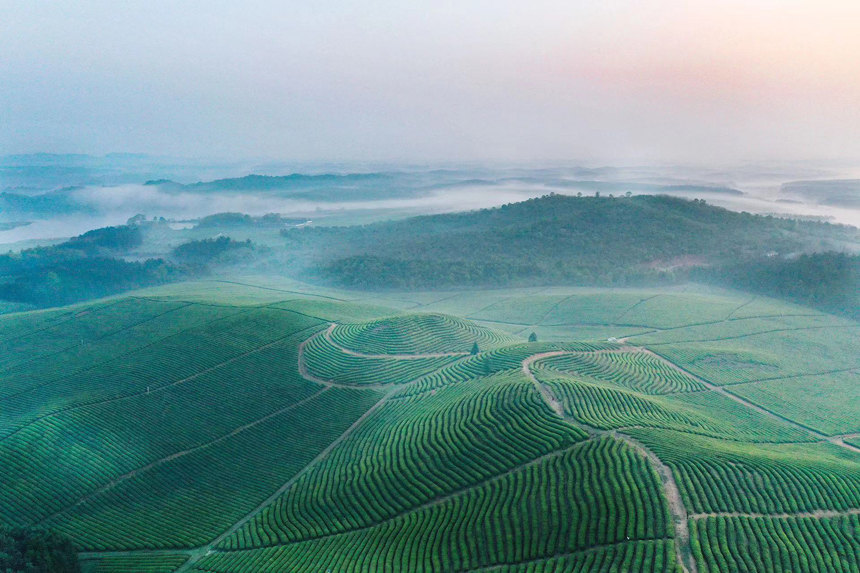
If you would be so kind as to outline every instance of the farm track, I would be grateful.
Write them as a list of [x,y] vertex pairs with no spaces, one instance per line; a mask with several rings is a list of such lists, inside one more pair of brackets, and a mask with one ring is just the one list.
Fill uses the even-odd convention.
[[617,322],[634,309],[643,304],[660,296],[660,294],[656,294],[640,300],[627,308],[623,312],[613,319],[613,322]]
[[[73,313],[69,311],[69,316],[47,326],[27,331],[12,337],[0,339],[0,344],[16,340],[47,330],[74,320],[80,316],[82,316],[81,312],[88,313],[92,311],[90,310]],[[101,309],[109,308],[122,302],[120,298],[115,301],[97,308]]]
[[749,299],[734,309],[726,316],[725,321],[731,320],[733,315],[741,309],[745,307],[753,302],[759,298],[758,296],[754,295]]
[[[188,555],[189,559],[180,567],[173,572],[180,573],[188,570],[203,557],[214,551],[215,547],[225,539],[239,530],[290,488],[299,479],[330,454],[332,450],[351,435],[368,417],[390,399],[401,386],[392,386],[383,397],[363,414],[339,436],[334,440],[312,460],[277,490],[242,518],[236,522],[220,535],[204,546],[179,552]],[[338,385],[322,381],[309,375],[304,368],[302,357],[304,346],[314,337],[323,335],[325,331],[321,331],[306,339],[300,344],[298,354],[298,365],[299,373],[308,381],[320,383],[328,387]],[[138,554],[140,552],[118,552],[119,555]],[[371,388],[373,385],[365,385],[361,388]],[[106,555],[106,553],[98,553],[95,555]]]
[[257,547],[250,547],[238,549],[224,550],[228,553],[253,551],[265,547],[277,547],[294,543],[303,543],[309,541],[317,541],[364,531],[390,522],[402,517],[439,505],[505,477],[513,473],[563,455],[594,440],[597,436],[592,436],[573,445],[547,453],[501,472],[469,485],[452,491],[410,508],[364,526],[357,527],[338,532],[302,538],[302,540],[285,543],[278,543]]
[[704,385],[709,389],[721,394],[726,397],[748,408],[756,411],[771,418],[784,422],[798,429],[814,435],[822,441],[826,441],[856,453],[860,454],[860,448],[854,446],[845,442],[839,437],[829,436],[811,428],[760,406],[738,395],[731,392],[720,386],[715,385],[672,362],[658,354],[643,348],[643,351],[663,361],[669,366],[681,372],[686,374]]
[[856,515],[860,515],[860,508],[840,511],[830,510],[819,510],[811,512],[785,513],[753,513],[731,512],[717,512],[690,514],[689,519],[696,520],[710,518],[734,518],[738,517],[757,518],[788,519],[796,518],[799,519],[808,518],[821,519],[842,517]]
[[33,419],[8,434],[0,437],[0,443],[38,421],[80,409],[88,407],[118,402],[146,395],[154,394],[162,391],[188,382],[246,357],[267,349],[289,338],[316,327],[312,326],[302,330],[286,335],[264,345],[255,348],[182,379],[147,390],[121,396],[83,403],[56,410]]
[[177,336],[189,330],[205,325],[210,325],[216,322],[228,319],[253,310],[257,307],[248,307],[247,310],[240,310],[234,314],[197,324],[171,334],[162,338],[153,340],[141,346],[127,351],[120,354],[113,355],[108,359],[94,363],[74,371],[55,379],[50,379],[40,384],[31,387],[11,395],[0,398],[0,403],[4,400],[22,395],[38,389],[49,384],[54,383],[68,376],[82,373],[102,365],[106,363],[150,347],[170,338]]
[[325,387],[298,401],[268,414],[251,422],[235,428],[229,432],[209,441],[187,449],[176,452],[126,473],[112,480],[103,486],[81,498],[76,502],[42,519],[40,523],[47,521],[85,503],[96,496],[112,489],[127,480],[161,465],[212,446],[254,427],[270,419],[297,408],[331,388]]
[[345,384],[320,378],[310,373],[307,367],[305,356],[306,345],[316,338],[322,336],[324,337],[326,331],[320,331],[301,342],[298,348],[298,370],[300,375],[307,380],[327,387],[361,388],[368,389],[379,389],[388,388],[392,386],[391,384]]
[[[635,338],[661,332],[666,332],[701,326],[706,326],[760,319],[794,317],[819,317],[823,314],[797,313],[799,314],[771,315],[763,315],[715,320],[684,324],[679,326],[663,327],[659,328],[651,325],[626,323],[584,322],[576,322],[541,324],[526,324],[519,322],[502,321],[476,317],[470,314],[464,318],[481,322],[523,327],[520,331],[536,326],[553,327],[596,327],[619,328],[634,328],[647,329],[646,331],[628,335],[624,338]],[[834,327],[850,327],[854,325],[826,325],[821,328]],[[672,344],[694,342],[698,342],[697,340],[671,342]],[[763,333],[761,332],[753,332],[742,336],[749,336]]]
[[[660,478],[664,495],[674,522],[676,554],[680,568],[687,573],[699,573],[691,552],[689,521],[711,517],[764,517],[783,518],[800,517],[823,518],[860,514],[860,509],[844,511],[820,511],[792,514],[748,514],[734,513],[688,514],[671,469],[645,445],[619,430],[602,430],[583,424],[564,414],[563,406],[551,389],[536,379],[531,367],[538,359],[567,354],[647,353],[704,385],[708,389],[722,394],[746,407],[794,426],[827,441],[859,453],[860,449],[842,442],[842,438],[852,438],[860,434],[848,434],[837,436],[827,436],[758,406],[695,375],[658,354],[640,346],[626,345],[617,349],[586,352],[556,351],[533,354],[522,361],[522,370],[549,408],[566,422],[583,430],[590,436],[587,440],[566,448],[548,453],[481,481],[441,496],[375,523],[358,528],[307,539],[312,540],[324,539],[371,528],[408,514],[441,504],[467,492],[517,471],[562,454],[594,439],[606,436],[623,442],[645,457]],[[308,372],[304,360],[304,349],[308,342],[321,335],[341,352],[362,358],[402,360],[451,356],[468,356],[468,353],[388,355],[371,355],[354,352],[333,342],[331,334],[337,323],[332,323],[327,329],[318,331],[303,341],[298,348],[298,371],[303,378],[326,387],[302,401],[311,399],[332,386],[374,389],[388,388],[388,392],[303,468],[255,508],[206,545],[188,549],[162,549],[94,552],[83,552],[78,554],[83,558],[136,555],[185,555],[190,558],[174,573],[187,572],[206,555],[219,551],[216,546],[246,525],[345,440],[374,412],[393,396],[396,390],[415,382],[414,380],[402,385],[380,384],[354,385],[342,384],[317,378]],[[523,564],[596,551],[606,548],[650,539],[639,539],[591,547],[580,551],[529,559]],[[498,570],[502,565],[471,569],[471,573]],[[237,357],[211,369],[218,368],[241,357]],[[166,458],[153,463],[163,463],[170,460]],[[265,420],[280,413],[269,414]],[[201,372],[189,378],[195,378],[205,372]],[[136,471],[146,471],[151,465]]]
[[570,353],[563,351],[555,351],[532,355],[522,362],[522,370],[551,409],[564,420],[594,436],[609,436],[627,444],[646,458],[659,475],[665,497],[672,515],[675,528],[676,555],[681,569],[689,573],[697,573],[697,566],[692,556],[687,511],[680,495],[680,491],[671,469],[662,462],[657,455],[641,443],[626,435],[615,431],[600,430],[578,422],[565,414],[562,404],[549,387],[539,381],[532,372],[531,365],[537,360]]
[[680,344],[716,342],[739,339],[766,334],[771,334],[785,332],[831,329],[860,329],[860,325],[822,325],[820,326],[814,326],[774,329],[754,332],[737,335],[708,339],[684,340],[678,341],[660,342],[648,343],[649,346],[660,346]]
[[[173,312],[179,311],[192,305],[194,303],[185,303],[180,306],[176,307],[123,327],[106,333],[102,335],[87,341],[87,343],[97,342],[160,318]],[[23,362],[16,364],[9,368],[3,368],[4,373],[14,372],[19,369],[34,362],[58,355],[80,347],[80,344],[75,344],[50,352],[34,356]],[[48,329],[40,329],[41,332]],[[18,395],[17,393],[10,398]]]
[[595,545],[583,550],[554,554],[526,560],[461,571],[460,573],[490,573],[494,571],[502,571],[509,566],[526,565],[530,563],[534,563],[541,562],[552,559],[559,559],[583,555],[629,544],[643,542],[669,540],[672,538],[659,537],[661,538],[653,538],[628,540],[605,544]]
[[408,360],[432,358],[438,358],[469,355],[468,352],[432,353],[414,354],[363,354],[345,347],[334,341],[331,335],[333,331],[338,325],[337,323],[331,323],[329,327],[324,331],[324,336],[327,342],[342,352],[352,356],[367,359],[385,359]]
[[251,287],[257,289],[277,292],[281,292],[289,294],[296,294],[304,296],[309,296],[317,298],[321,298],[341,302],[350,302],[349,300],[325,295],[308,293],[306,292],[275,288],[235,281],[231,281],[220,279],[215,279],[211,282],[216,282],[220,283]]
[[852,367],[823,371],[814,372],[808,373],[794,374],[783,376],[761,378],[730,383],[722,384],[721,387],[729,387],[760,382],[764,382],[778,380],[784,380],[817,376],[847,372],[860,372],[860,368],[853,366]]

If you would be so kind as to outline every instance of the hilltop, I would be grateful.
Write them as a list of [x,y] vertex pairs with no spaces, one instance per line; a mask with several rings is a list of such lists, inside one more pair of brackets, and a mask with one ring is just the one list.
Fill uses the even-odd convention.
[[497,208],[461,213],[426,216],[356,227],[291,229],[283,231],[288,251],[305,260],[305,272],[317,279],[343,286],[370,288],[432,288],[441,286],[578,284],[583,285],[616,285],[669,282],[685,279],[689,266],[706,266],[807,252],[860,247],[860,230],[852,227],[789,220],[730,211],[701,202],[663,196],[604,197],[577,197],[551,195]]

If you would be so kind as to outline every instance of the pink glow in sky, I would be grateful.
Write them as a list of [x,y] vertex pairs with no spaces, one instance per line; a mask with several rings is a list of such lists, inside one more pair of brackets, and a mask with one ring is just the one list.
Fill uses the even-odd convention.
[[730,161],[758,159],[857,159],[860,149],[860,2],[791,0],[653,1],[394,1],[244,2],[88,1],[24,2],[0,0],[0,154],[39,151],[104,153],[117,150],[186,155],[232,155],[314,160],[471,160]]

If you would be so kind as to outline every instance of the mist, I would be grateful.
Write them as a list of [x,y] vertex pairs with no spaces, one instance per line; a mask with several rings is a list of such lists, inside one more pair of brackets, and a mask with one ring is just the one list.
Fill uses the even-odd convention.
[[266,1],[243,5],[131,1],[118,4],[61,1],[49,3],[0,2],[0,154],[46,152],[102,154],[117,151],[189,156],[315,161],[389,161],[402,162],[479,161],[573,161],[603,164],[674,162],[722,163],[756,160],[856,160],[860,154],[860,113],[858,4],[849,2],[708,1],[685,5],[667,1],[594,3],[540,2],[398,3],[385,0],[360,5],[337,0],[314,6]]
[[[63,208],[51,212],[17,213],[0,210],[0,221],[12,227],[0,232],[0,244],[15,250],[17,242],[71,237],[98,227],[124,224],[130,217],[140,214],[189,225],[207,215],[230,212],[259,216],[272,213],[309,219],[315,225],[343,224],[495,207],[549,194],[586,195],[662,194],[702,200],[731,210],[860,226],[860,208],[853,204],[832,204],[820,190],[821,182],[843,182],[841,186],[825,185],[841,198],[846,184],[850,194],[854,188],[839,178],[851,175],[851,170],[781,170],[765,166],[737,168],[729,171],[686,167],[639,167],[516,169],[461,167],[458,171],[415,170],[385,173],[386,185],[372,186],[372,193],[324,184],[309,191],[292,189],[215,191],[189,186],[162,186],[151,184],[91,185],[31,193],[28,197],[51,196],[63,197]],[[791,182],[815,175],[821,178],[814,194],[804,193],[808,183],[799,187]],[[26,188],[39,188],[39,177],[27,180]]]

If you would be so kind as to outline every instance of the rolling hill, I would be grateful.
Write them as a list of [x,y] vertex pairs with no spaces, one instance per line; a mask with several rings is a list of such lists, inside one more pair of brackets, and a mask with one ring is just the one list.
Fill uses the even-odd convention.
[[496,208],[462,213],[426,216],[363,226],[291,229],[283,231],[289,256],[304,263],[304,276],[337,285],[358,288],[433,288],[457,286],[513,286],[561,284],[612,286],[669,283],[687,278],[690,267],[712,266],[830,250],[860,250],[860,232],[852,227],[780,219],[730,211],[695,200],[691,201],[667,196],[601,197],[578,197],[551,195]]
[[0,315],[0,524],[48,527],[73,540],[85,572],[430,571],[857,572],[860,567],[859,323],[762,297],[697,288],[652,290],[559,288],[397,293],[362,293],[248,279],[174,284],[70,307]]

